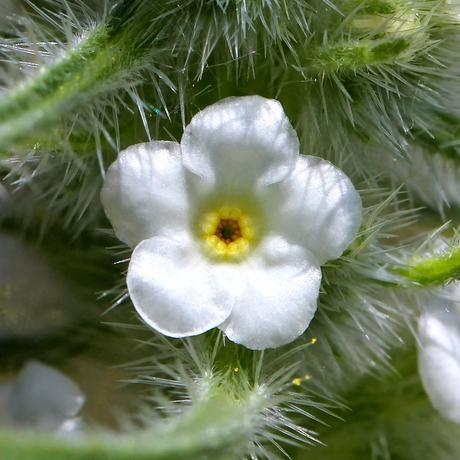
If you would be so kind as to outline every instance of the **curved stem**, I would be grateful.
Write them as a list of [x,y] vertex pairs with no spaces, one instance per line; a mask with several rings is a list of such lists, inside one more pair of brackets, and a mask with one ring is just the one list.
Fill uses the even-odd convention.
[[254,428],[257,424],[255,418],[264,408],[263,397],[254,396],[241,401],[232,400],[223,393],[208,400],[196,402],[187,414],[178,417],[162,426],[129,436],[102,435],[97,437],[72,439],[31,434],[21,434],[19,442],[17,432],[0,432],[0,449],[2,460],[96,460],[148,460],[172,460],[213,458],[214,459],[228,459],[235,458],[244,451],[254,433]]
[[134,7],[129,8],[129,2],[125,1],[120,2],[109,18],[87,33],[76,45],[68,49],[63,56],[50,65],[46,66],[29,81],[10,90],[0,101],[0,155],[4,156],[6,151],[17,142],[22,141],[38,130],[49,127],[73,110],[86,104],[96,96],[120,86],[126,85],[126,81],[146,64],[146,57],[152,46],[147,47],[137,43],[135,37],[137,30],[133,29],[128,15],[136,13]]

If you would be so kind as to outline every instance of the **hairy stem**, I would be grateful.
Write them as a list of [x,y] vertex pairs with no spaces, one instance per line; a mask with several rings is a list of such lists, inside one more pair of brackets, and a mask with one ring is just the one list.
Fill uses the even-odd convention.
[[122,0],[107,20],[87,32],[79,42],[66,50],[64,54],[53,63],[45,67],[30,80],[10,90],[0,101],[0,146],[3,153],[20,141],[27,139],[36,134],[37,129],[49,129],[58,121],[77,108],[89,103],[93,98],[126,83],[145,65],[147,56],[153,47],[151,43],[147,47],[135,39],[137,31],[130,26],[129,15],[135,13],[135,8],[126,6],[130,3]]
[[327,74],[339,72],[354,72],[361,69],[390,62],[394,62],[401,58],[411,45],[410,40],[402,37],[396,37],[379,42],[374,42],[370,40],[362,41],[357,40],[338,44],[334,44],[317,49],[310,61],[310,65],[306,70],[310,72]]
[[393,267],[392,271],[412,282],[422,286],[430,286],[441,285],[447,282],[457,279],[460,275],[460,246],[456,245],[443,254],[413,261],[405,266],[397,267]]
[[264,407],[263,397],[253,394],[246,399],[239,401],[233,400],[222,392],[208,400],[196,402],[188,413],[166,423],[162,426],[129,436],[104,435],[72,440],[35,434],[22,434],[19,443],[17,433],[9,432],[0,432],[0,450],[2,454],[2,460],[93,460],[124,460],[141,459],[158,460],[203,459],[207,458],[220,459],[234,458],[243,452],[254,434],[254,427],[257,423],[256,417]]

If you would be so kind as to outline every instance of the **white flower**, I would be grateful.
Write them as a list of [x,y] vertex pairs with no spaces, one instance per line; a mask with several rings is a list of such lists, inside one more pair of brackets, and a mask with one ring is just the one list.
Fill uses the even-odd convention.
[[434,407],[449,420],[460,424],[460,295],[459,286],[454,285],[447,291],[448,297],[457,296],[457,302],[450,298],[433,297],[427,306],[427,310],[421,317],[419,321],[419,370],[424,387]]
[[361,200],[349,179],[329,162],[315,157],[299,155],[299,144],[297,136],[278,102],[257,96],[224,99],[196,114],[186,128],[180,144],[171,142],[152,142],[128,147],[108,170],[101,197],[106,212],[119,238],[135,248],[128,269],[127,284],[132,301],[142,319],[158,331],[173,337],[192,336],[218,326],[229,339],[253,349],[277,347],[293,340],[305,331],[315,313],[321,278],[320,266],[326,261],[340,256],[354,238],[361,221],[362,211]]
[[75,432],[80,426],[79,419],[75,417],[83,406],[85,399],[84,395],[74,382],[57,370],[37,361],[28,361],[16,379],[0,385],[0,425],[17,426],[43,431],[51,431],[63,433]]

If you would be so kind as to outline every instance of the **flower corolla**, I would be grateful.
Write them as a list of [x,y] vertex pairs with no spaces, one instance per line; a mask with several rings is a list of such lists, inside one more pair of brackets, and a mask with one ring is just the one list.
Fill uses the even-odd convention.
[[218,326],[229,339],[252,349],[274,348],[292,341],[306,330],[316,311],[321,279],[321,264],[340,256],[355,237],[362,218],[362,201],[348,177],[329,162],[316,157],[300,155],[298,138],[279,102],[257,96],[226,98],[196,114],[184,131],[181,142],[149,142],[128,147],[108,169],[101,195],[102,203],[118,238],[134,248],[128,269],[127,282],[129,294],[138,313],[145,322],[158,331],[172,337],[193,336]]
[[434,407],[445,417],[453,422],[460,423],[460,283],[456,283],[446,288],[437,296],[430,296],[426,310],[419,319],[419,347],[418,360],[420,376],[424,387]]

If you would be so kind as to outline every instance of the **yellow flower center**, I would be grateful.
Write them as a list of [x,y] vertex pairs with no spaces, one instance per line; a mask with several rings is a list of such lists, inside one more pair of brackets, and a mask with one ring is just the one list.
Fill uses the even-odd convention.
[[200,222],[200,226],[206,249],[209,254],[220,258],[235,259],[241,258],[249,251],[251,242],[254,238],[254,227],[249,217],[243,213],[239,208],[223,207],[216,211],[204,214]]

